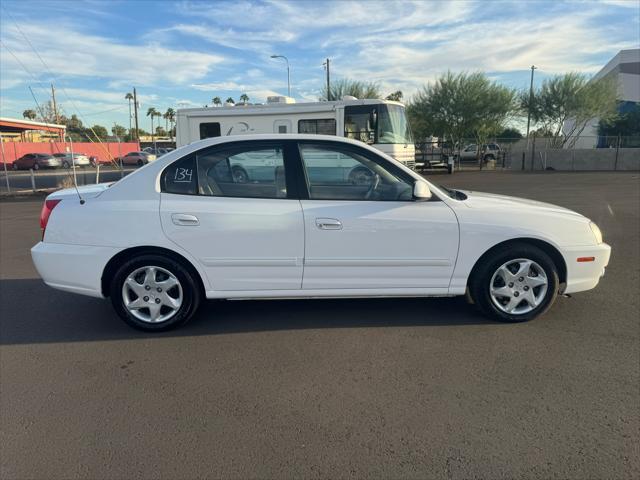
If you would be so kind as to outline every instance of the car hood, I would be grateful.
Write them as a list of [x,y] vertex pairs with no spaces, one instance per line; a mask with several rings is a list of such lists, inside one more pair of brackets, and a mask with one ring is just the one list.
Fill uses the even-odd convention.
[[521,198],[482,192],[459,190],[468,197],[463,203],[470,208],[476,208],[486,210],[520,210],[544,212],[568,215],[574,217],[584,217],[580,214],[566,208],[543,202]]
[[78,193],[83,199],[93,198],[99,195],[113,184],[115,182],[107,182],[109,183],[104,183],[89,185],[78,186],[77,189],[74,187],[64,189],[53,192],[46,198],[51,199],[62,199],[72,197],[78,197]]

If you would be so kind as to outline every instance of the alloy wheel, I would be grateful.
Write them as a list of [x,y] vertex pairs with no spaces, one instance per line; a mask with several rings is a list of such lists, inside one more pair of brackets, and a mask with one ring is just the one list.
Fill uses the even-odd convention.
[[157,323],[164,322],[170,319],[177,313],[181,306],[184,298],[182,286],[176,276],[164,268],[156,266],[145,266],[136,269],[125,278],[122,288],[122,297],[124,305],[128,312],[140,321],[147,323]]
[[489,288],[490,296],[493,303],[498,309],[510,315],[522,315],[530,312],[539,306],[544,300],[547,292],[549,281],[543,268],[537,263],[532,260],[524,258],[510,260],[499,267],[492,276]]

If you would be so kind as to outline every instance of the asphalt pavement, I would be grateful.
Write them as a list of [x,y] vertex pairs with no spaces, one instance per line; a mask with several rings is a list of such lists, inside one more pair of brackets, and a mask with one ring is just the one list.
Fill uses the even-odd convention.
[[509,194],[551,202],[577,210],[598,222],[614,251],[606,275],[595,290],[560,299],[547,315],[524,324],[500,324],[486,320],[462,299],[388,299],[207,302],[194,320],[179,330],[151,336],[130,329],[115,316],[109,302],[60,292],[43,285],[32,265],[28,249],[39,240],[38,216],[42,198],[0,201],[0,479],[139,478],[544,478],[640,478],[640,262],[640,176],[636,173],[475,173],[433,175],[432,179],[455,187]]

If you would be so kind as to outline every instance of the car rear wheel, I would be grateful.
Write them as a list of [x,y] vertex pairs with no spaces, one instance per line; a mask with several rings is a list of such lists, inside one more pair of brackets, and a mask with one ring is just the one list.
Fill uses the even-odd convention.
[[33,165],[32,169],[35,170],[39,170],[40,167],[38,163],[36,161]]
[[112,304],[119,316],[131,327],[146,331],[165,331],[186,323],[194,314],[199,306],[201,295],[197,282],[184,266],[170,258],[160,255],[151,254],[140,256],[125,262],[117,271],[113,277],[110,288]]
[[532,319],[546,312],[557,298],[559,283],[557,268],[551,258],[542,250],[532,245],[518,244],[508,246],[504,252],[498,252],[487,259],[479,266],[470,283],[470,292],[475,304],[487,315],[499,321],[508,322],[520,322]]
[[137,163],[138,166],[140,167],[144,165],[144,164],[143,160],[138,160]]
[[62,163],[62,167],[66,169],[67,169],[71,166],[70,165],[68,161],[65,161]]
[[19,166],[18,164],[14,162],[13,165],[13,170],[19,170]]

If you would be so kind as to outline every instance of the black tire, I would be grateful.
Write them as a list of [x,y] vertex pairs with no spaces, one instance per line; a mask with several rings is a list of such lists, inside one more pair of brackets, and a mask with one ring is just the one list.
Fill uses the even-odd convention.
[[63,168],[68,169],[70,166],[69,162],[65,161],[62,164],[62,166]]
[[[111,281],[110,288],[111,302],[118,315],[130,326],[136,329],[149,332],[156,332],[169,330],[185,324],[197,312],[202,296],[199,284],[187,268],[180,263],[170,258],[156,254],[144,254],[127,261],[117,269]],[[124,283],[128,276],[138,269],[146,266],[159,267],[171,273],[180,283],[183,297],[181,305],[171,317],[164,321],[153,323],[146,322],[134,316],[125,306],[122,292]]]
[[39,170],[40,168],[39,164],[36,162],[34,162],[34,164],[32,168],[35,171]]
[[249,181],[249,176],[245,169],[241,167],[235,166],[236,167],[232,167],[232,172],[233,182],[242,184],[250,182]]
[[142,161],[141,159],[137,161],[137,166],[140,167],[144,165],[143,159]]
[[[524,322],[544,314],[552,305],[557,297],[559,286],[559,280],[557,267],[549,256],[544,251],[537,247],[526,243],[515,243],[506,246],[503,251],[497,252],[483,260],[474,271],[469,283],[469,292],[474,302],[483,314],[493,319],[503,322]],[[491,283],[495,273],[501,266],[508,262],[518,259],[527,259],[532,260],[543,270],[547,280],[547,290],[543,297],[540,290],[539,292],[542,298],[539,304],[529,312],[514,314],[507,313],[494,304],[490,291]]]
[[13,165],[13,170],[17,170],[15,171],[19,170],[19,166],[18,164],[14,162]]

